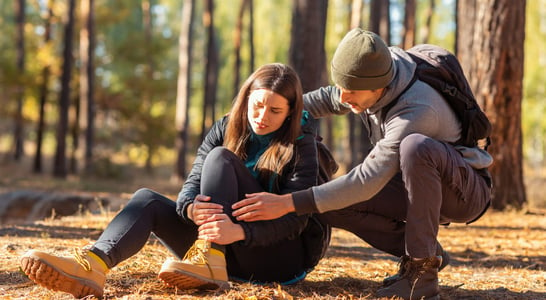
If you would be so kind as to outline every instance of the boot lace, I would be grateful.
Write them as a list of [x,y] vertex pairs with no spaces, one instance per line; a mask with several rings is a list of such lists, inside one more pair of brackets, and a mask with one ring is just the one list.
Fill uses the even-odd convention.
[[441,256],[437,256],[436,259],[432,258],[427,258],[422,261],[414,261],[410,258],[406,261],[405,266],[405,272],[403,276],[407,278],[411,285],[410,299],[412,298],[414,291],[418,281],[424,273],[426,273],[428,269],[434,268],[438,269],[441,262]]
[[206,265],[209,271],[211,277],[214,281],[214,275],[211,266],[210,266],[206,255],[208,252],[210,248],[210,244],[207,242],[205,242],[203,247],[199,247],[197,243],[194,243],[190,249],[188,250],[183,258],[183,261],[187,260],[194,264],[201,264]]
[[87,254],[89,251],[89,249],[84,248],[82,249],[78,248],[74,248],[74,252],[73,255],[77,263],[81,265],[84,269],[86,271],[91,271],[92,269],[91,265],[87,258],[86,259]]

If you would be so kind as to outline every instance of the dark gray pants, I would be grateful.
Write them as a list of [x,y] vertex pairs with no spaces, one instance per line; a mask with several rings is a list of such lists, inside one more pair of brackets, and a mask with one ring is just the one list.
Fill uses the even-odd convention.
[[472,221],[486,209],[490,201],[490,189],[484,179],[465,161],[457,150],[449,144],[437,141],[420,134],[413,134],[406,137],[400,144],[400,173],[393,177],[381,191],[369,200],[338,210],[323,213],[321,218],[334,227],[345,229],[355,234],[375,248],[397,256],[405,254],[419,258],[435,256],[439,225],[451,222],[462,223]]

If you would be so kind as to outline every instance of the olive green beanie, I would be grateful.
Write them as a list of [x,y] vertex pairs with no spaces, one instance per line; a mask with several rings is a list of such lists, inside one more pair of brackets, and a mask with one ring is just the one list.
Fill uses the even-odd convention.
[[334,54],[331,65],[331,73],[333,82],[340,87],[351,90],[372,90],[386,87],[392,80],[394,72],[393,63],[389,49],[383,40],[375,33],[363,30],[359,28],[355,28],[347,33],[338,46]]

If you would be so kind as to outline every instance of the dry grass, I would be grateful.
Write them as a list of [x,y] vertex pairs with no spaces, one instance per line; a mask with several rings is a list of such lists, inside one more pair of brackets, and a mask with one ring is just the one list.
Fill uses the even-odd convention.
[[[546,299],[546,219],[544,213],[498,212],[490,211],[476,223],[469,225],[454,224],[440,230],[439,240],[452,257],[452,263],[440,275],[441,299]],[[333,239],[326,256],[304,282],[289,287],[272,285],[258,286],[247,284],[233,284],[232,289],[216,292],[180,291],[164,286],[157,278],[157,273],[163,261],[169,254],[163,246],[153,239],[135,256],[119,265],[110,272],[105,289],[105,298],[110,299],[239,299],[249,300],[270,299],[374,299],[374,293],[384,276],[396,271],[396,259],[374,249],[349,233],[341,230],[334,230]],[[18,257],[31,248],[62,254],[69,254],[74,247],[80,247],[94,241],[114,214],[105,212],[97,215],[89,214],[42,221],[31,224],[4,226],[0,228],[0,285],[0,299],[71,299],[71,295],[48,291],[30,282],[18,269]]]
[[[439,239],[443,246],[451,254],[451,264],[440,273],[441,299],[546,299],[546,200],[532,212],[488,212],[480,220],[470,225],[453,224],[440,230]],[[374,299],[374,294],[384,277],[395,272],[397,267],[395,258],[374,249],[350,233],[340,230],[334,230],[332,242],[326,256],[304,282],[289,287],[272,285],[258,286],[247,284],[234,284],[230,290],[212,292],[180,291],[164,286],[157,278],[157,272],[169,253],[160,243],[153,239],[135,256],[119,265],[110,272],[106,283],[105,299],[233,299],[250,300],[273,299]],[[62,255],[69,255],[74,247],[81,247],[95,240],[114,215],[112,211],[46,220],[24,225],[0,225],[0,299],[72,299],[71,295],[49,291],[32,283],[19,271],[18,262],[19,256],[30,249],[38,249]],[[179,189],[180,183],[170,182],[165,175],[172,172],[171,167],[151,178],[130,170],[130,180],[106,180],[72,177],[65,180],[55,180],[46,175],[29,174],[30,166],[5,163],[0,166],[2,173],[11,176],[0,176],[0,193],[15,189],[27,189],[51,191],[84,192],[126,201],[131,192],[140,187],[148,187],[174,197]],[[541,194],[546,179],[543,175],[536,183],[534,190]]]

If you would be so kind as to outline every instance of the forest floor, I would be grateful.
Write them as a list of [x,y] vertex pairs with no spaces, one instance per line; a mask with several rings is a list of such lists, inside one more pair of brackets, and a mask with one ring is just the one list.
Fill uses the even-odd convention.
[[[439,240],[451,257],[451,263],[439,275],[441,299],[546,299],[546,210],[537,208],[520,211],[501,212],[490,210],[478,221],[469,225],[455,224],[440,229]],[[231,289],[210,292],[182,291],[167,287],[157,278],[157,273],[163,262],[170,254],[154,237],[138,254],[117,266],[109,273],[105,288],[105,299],[237,299],[246,300],[281,299],[376,299],[375,294],[385,276],[395,273],[397,269],[397,259],[374,249],[352,234],[335,228],[329,249],[325,257],[304,281],[293,286],[264,285],[260,286],[233,283]],[[46,219],[24,224],[0,224],[0,299],[72,299],[71,295],[47,290],[31,282],[19,270],[19,257],[29,249],[37,249],[61,255],[70,255],[73,248],[85,246],[95,240],[117,211],[105,209],[97,213],[84,212],[74,216]],[[64,181],[54,181],[38,175],[0,177],[0,192],[17,189],[63,190],[74,192],[89,190],[88,185],[92,184],[95,188],[93,193],[105,197],[116,198],[121,202],[128,200],[131,191],[143,186],[155,189],[174,197],[179,187],[164,180],[141,178],[126,185],[117,183],[93,183],[77,178],[70,178]]]

